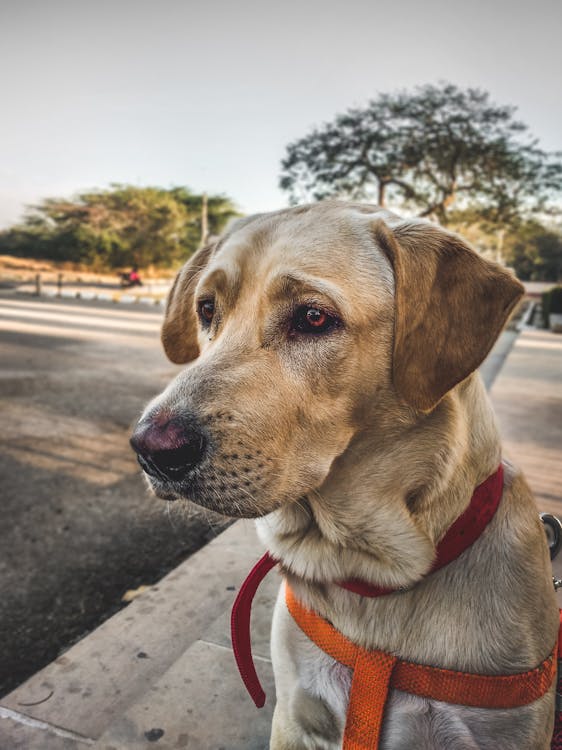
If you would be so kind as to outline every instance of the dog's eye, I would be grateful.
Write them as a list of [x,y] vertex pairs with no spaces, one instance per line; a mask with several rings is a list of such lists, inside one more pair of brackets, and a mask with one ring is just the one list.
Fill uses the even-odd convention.
[[291,323],[291,333],[299,332],[317,334],[326,332],[336,327],[340,322],[337,317],[320,308],[312,306],[301,306],[296,310]]
[[213,300],[201,300],[198,305],[198,313],[201,320],[204,325],[208,325],[212,320],[214,316],[215,310],[215,305]]

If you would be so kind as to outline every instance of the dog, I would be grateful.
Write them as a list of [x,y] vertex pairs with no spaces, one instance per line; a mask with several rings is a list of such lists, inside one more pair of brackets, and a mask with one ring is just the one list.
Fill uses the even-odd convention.
[[[480,674],[511,674],[533,669],[551,652],[558,632],[558,614],[545,535],[531,493],[521,472],[504,459],[504,490],[499,509],[481,537],[450,565],[429,575],[440,538],[467,507],[475,488],[495,471],[502,460],[500,440],[492,409],[477,371],[522,294],[523,286],[506,270],[482,257],[458,236],[422,219],[407,220],[374,205],[329,201],[238,219],[217,241],[200,249],[179,272],[169,296],[162,331],[163,346],[171,362],[188,365],[146,409],[131,440],[155,493],[166,499],[186,498],[227,516],[256,518],[261,540],[278,561],[299,600],[355,643],[423,664]],[[350,670],[332,659],[302,633],[286,608],[283,586],[274,610],[271,645],[277,697],[270,744],[271,750],[332,750],[341,747],[351,682]],[[384,749],[541,750],[550,747],[554,710],[554,684],[542,697],[523,707],[504,709],[469,708],[392,690],[385,709],[380,748]],[[333,583],[350,578],[400,590],[396,594],[366,599]]]

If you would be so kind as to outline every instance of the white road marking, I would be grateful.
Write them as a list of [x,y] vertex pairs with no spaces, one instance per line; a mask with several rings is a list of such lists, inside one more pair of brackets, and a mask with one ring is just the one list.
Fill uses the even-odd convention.
[[95,745],[95,740],[76,733],[27,716],[7,708],[0,706],[0,718],[7,718],[17,723],[36,729],[47,731],[59,737],[90,745]]
[[150,311],[125,309],[119,308],[116,304],[115,309],[109,309],[106,307],[96,307],[92,305],[74,304],[65,304],[50,302],[37,301],[32,298],[28,301],[0,297],[0,308],[33,309],[59,311],[68,315],[86,313],[104,317],[139,319],[161,320],[162,316],[161,310],[155,308],[154,312]]
[[39,321],[43,324],[54,323],[66,323],[79,324],[86,327],[99,327],[120,329],[124,331],[152,331],[156,332],[161,328],[158,320],[151,322],[139,322],[129,319],[114,319],[106,316],[102,318],[89,311],[85,314],[56,312],[40,309],[9,309],[0,305],[0,317],[13,318],[22,318]]

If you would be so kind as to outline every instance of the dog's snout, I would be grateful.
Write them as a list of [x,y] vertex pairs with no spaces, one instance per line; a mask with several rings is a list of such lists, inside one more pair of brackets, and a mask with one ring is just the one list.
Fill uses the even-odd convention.
[[191,421],[185,424],[178,420],[170,419],[163,424],[157,419],[141,420],[137,426],[130,440],[131,445],[143,470],[151,476],[168,481],[179,481],[200,463],[205,452],[206,440],[200,427]]

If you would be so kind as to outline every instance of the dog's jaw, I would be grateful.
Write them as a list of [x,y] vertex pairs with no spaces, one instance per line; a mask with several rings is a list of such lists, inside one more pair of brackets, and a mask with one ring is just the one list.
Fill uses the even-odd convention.
[[[256,524],[260,539],[273,556],[281,560],[287,570],[307,582],[325,584],[349,578],[358,578],[376,586],[406,589],[422,579],[432,566],[437,543],[450,525],[467,507],[473,489],[496,469],[500,459],[498,438],[490,409],[486,420],[485,410],[478,415],[482,424],[486,423],[490,442],[485,446],[486,459],[482,460],[479,454],[469,461],[471,436],[459,426],[467,422],[475,394],[486,399],[477,374],[456,391],[449,394],[430,415],[419,417],[417,423],[405,422],[398,441],[395,423],[387,431],[381,419],[371,431],[364,431],[352,440],[348,448],[335,462],[332,470],[321,487],[307,495],[306,502],[287,503]],[[414,444],[423,442],[433,447],[422,465],[415,459]],[[415,507],[409,502],[414,488],[418,499]],[[454,442],[448,438],[452,433],[458,437]]]
[[435,548],[428,536],[416,526],[406,514],[397,514],[390,507],[377,513],[382,525],[380,534],[370,531],[368,535],[350,527],[338,530],[340,541],[328,539],[318,519],[322,512],[315,516],[313,502],[310,516],[297,505],[283,506],[268,516],[256,522],[260,539],[273,556],[279,559],[290,573],[308,582],[316,584],[327,584],[350,578],[358,578],[374,585],[396,588],[408,587],[424,576],[431,567],[434,557]]

